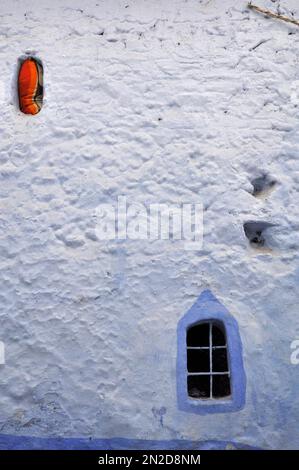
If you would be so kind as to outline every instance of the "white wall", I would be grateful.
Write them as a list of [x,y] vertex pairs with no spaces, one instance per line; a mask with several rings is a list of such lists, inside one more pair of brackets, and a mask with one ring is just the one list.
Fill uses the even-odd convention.
[[[298,307],[298,102],[298,28],[246,10],[246,1],[224,0],[133,0],[38,0],[2,0],[0,8],[1,109],[0,122],[0,226],[1,320],[0,339],[6,346],[6,364],[0,368],[0,428],[6,434],[143,438],[148,439],[232,440],[262,447],[298,447],[298,367],[290,364],[290,342],[299,335]],[[178,321],[205,288],[209,288],[237,319],[242,337],[247,384],[247,401],[244,411],[225,415],[199,416],[178,411],[176,400],[176,329]],[[102,202],[115,202],[119,194],[140,203],[193,201],[199,198],[205,206],[203,251],[187,252],[179,242],[101,241],[95,238],[94,210]],[[42,113],[34,117],[20,114],[14,90],[18,58],[27,52],[35,53],[44,63],[46,100]],[[249,247],[241,225],[248,220],[267,220],[278,224],[270,241],[272,250],[259,251]],[[253,197],[251,181],[265,172],[278,181],[272,192],[261,198]],[[296,0],[281,0],[281,11],[299,18],[299,6]],[[259,5],[275,9],[278,2],[258,0]]]

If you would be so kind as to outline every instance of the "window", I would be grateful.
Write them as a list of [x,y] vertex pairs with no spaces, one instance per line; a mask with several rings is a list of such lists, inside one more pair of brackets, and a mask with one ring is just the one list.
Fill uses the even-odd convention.
[[207,322],[195,325],[188,329],[187,334],[187,384],[189,397],[197,399],[217,399],[230,396],[230,376],[227,352],[227,348],[225,331],[223,325],[219,323]]
[[177,371],[177,396],[179,410],[200,414],[215,413],[221,413],[240,410],[245,406],[246,378],[243,365],[242,346],[237,321],[213,295],[210,291],[204,291],[194,304],[180,320],[178,326]]

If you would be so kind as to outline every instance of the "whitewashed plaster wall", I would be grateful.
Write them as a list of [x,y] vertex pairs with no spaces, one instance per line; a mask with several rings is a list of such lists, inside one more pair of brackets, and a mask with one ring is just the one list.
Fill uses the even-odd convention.
[[[146,439],[228,440],[265,448],[298,448],[299,394],[299,368],[290,363],[290,343],[299,336],[298,301],[298,181],[299,122],[298,118],[299,28],[248,11],[245,1],[221,0],[109,0],[2,0],[0,7],[0,231],[0,339],[5,343],[6,364],[0,367],[0,429],[2,434],[44,436]],[[204,289],[210,289],[238,321],[243,347],[247,381],[246,406],[241,412],[201,416],[178,411],[176,396],[176,329],[179,320]],[[114,203],[120,194],[137,203],[202,201],[204,208],[204,243],[201,251],[186,251],[179,241],[101,241],[96,238],[94,212],[99,203]],[[43,61],[45,72],[45,104],[40,114],[33,117],[20,114],[15,92],[18,58],[27,53],[35,54]],[[278,225],[269,234],[267,251],[250,247],[242,226],[249,220],[264,220]],[[254,197],[252,181],[265,173],[277,183],[262,197]],[[298,0],[281,0],[281,12],[299,18]],[[258,0],[258,5],[276,10],[278,2]]]

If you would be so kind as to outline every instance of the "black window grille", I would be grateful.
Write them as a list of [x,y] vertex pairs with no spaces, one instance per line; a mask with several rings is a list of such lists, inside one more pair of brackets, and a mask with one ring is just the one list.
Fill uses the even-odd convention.
[[187,331],[187,378],[188,394],[191,398],[200,399],[216,399],[229,397],[231,393],[230,373],[228,360],[226,336],[224,326],[219,322],[210,321],[197,324],[191,327]]

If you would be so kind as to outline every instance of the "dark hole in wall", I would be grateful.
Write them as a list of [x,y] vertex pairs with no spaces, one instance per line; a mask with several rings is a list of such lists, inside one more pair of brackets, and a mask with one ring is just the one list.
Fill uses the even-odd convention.
[[259,247],[267,246],[266,240],[267,238],[266,230],[276,225],[271,223],[260,221],[249,221],[243,224],[243,226],[245,234],[249,241],[252,246]]
[[252,180],[251,183],[253,187],[253,190],[252,195],[256,197],[261,196],[268,192],[269,190],[273,189],[276,184],[277,183],[275,179],[266,174],[264,174]]

